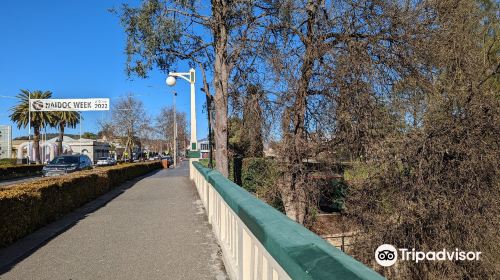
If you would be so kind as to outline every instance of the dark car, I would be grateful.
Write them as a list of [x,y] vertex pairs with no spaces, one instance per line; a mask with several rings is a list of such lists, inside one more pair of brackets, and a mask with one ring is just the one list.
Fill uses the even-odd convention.
[[91,169],[92,167],[92,162],[87,155],[66,155],[62,156],[57,156],[55,159],[51,161],[43,168],[42,172],[43,176],[55,176],[62,175],[70,173],[77,171]]

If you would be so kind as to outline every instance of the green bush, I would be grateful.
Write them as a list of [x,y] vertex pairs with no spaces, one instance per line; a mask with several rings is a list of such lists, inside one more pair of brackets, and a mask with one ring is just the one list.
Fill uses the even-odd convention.
[[[200,159],[199,161],[204,167],[208,168],[209,163],[209,159],[207,158],[202,158],[204,159]],[[213,162],[214,164],[215,166],[215,161]]]
[[38,174],[41,173],[42,169],[44,165],[39,164],[37,165],[0,165],[0,180],[12,179],[13,178],[21,177]]
[[275,160],[267,158],[243,158],[241,166],[241,186],[248,191],[254,194],[261,199],[278,210],[284,213],[284,207],[278,188],[279,168]]
[[32,182],[20,184],[18,186],[6,189],[0,189],[0,247],[4,247],[73,210],[94,199],[127,180],[146,174],[162,167],[160,162],[151,162],[147,163],[125,164],[118,166],[108,167],[79,172],[60,177],[42,179]]
[[333,212],[342,212],[345,208],[345,199],[348,187],[345,181],[341,179],[333,179],[328,181],[324,184],[320,184],[320,192],[319,207],[322,211],[330,213]]
[[17,161],[17,159],[3,158],[4,159],[0,159],[0,166],[3,165],[16,165]]
[[[235,183],[239,185],[241,185],[241,166],[242,158],[230,158],[228,161],[229,172],[228,175],[228,179]],[[208,168],[209,163],[209,159],[207,158],[203,158],[205,159],[200,159],[199,161],[204,167]],[[213,162],[213,169],[217,169],[215,167],[215,159]]]

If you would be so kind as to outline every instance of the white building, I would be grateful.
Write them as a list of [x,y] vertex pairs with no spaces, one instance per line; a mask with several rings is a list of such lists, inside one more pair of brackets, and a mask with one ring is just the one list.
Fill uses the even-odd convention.
[[8,125],[0,125],[0,159],[5,158],[11,158],[12,146],[12,127]]
[[[95,163],[100,157],[109,157],[110,144],[109,143],[91,139],[74,139],[64,135],[63,142],[63,154],[74,154],[79,153],[88,155]],[[58,137],[56,137],[45,141],[40,141],[40,153],[42,162],[47,162],[53,159],[58,155],[57,151]],[[34,159],[33,141],[25,141],[13,146],[18,158],[19,159],[27,158],[29,152],[30,159]]]

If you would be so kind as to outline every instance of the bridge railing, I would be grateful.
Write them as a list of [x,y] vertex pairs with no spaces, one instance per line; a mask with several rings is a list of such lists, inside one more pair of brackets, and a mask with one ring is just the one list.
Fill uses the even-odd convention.
[[204,167],[199,162],[192,162],[190,168],[190,177],[194,181],[200,197],[207,212],[209,221],[221,247],[226,270],[231,279],[271,279],[275,280],[290,279],[385,279],[380,275],[328,243],[318,236],[292,220],[227,179],[218,172]]

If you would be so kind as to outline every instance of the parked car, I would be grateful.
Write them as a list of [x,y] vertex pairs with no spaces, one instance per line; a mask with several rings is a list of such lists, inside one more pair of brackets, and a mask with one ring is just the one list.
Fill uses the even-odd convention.
[[96,164],[98,166],[110,166],[115,165],[117,164],[116,160],[110,157],[102,157],[100,158],[99,158]]
[[55,176],[62,175],[82,170],[92,169],[92,162],[87,155],[66,155],[62,156],[58,156],[47,164],[42,170],[42,176]]

